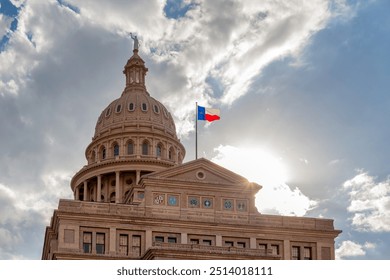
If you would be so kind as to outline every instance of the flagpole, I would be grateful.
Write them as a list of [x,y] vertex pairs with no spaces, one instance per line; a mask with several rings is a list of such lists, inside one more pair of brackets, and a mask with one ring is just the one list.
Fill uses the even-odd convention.
[[198,138],[197,133],[198,133],[197,129],[198,130],[197,126],[199,125],[197,125],[198,121],[197,123],[198,117],[198,106],[196,101],[195,120],[196,126],[195,141],[195,158],[198,159]]

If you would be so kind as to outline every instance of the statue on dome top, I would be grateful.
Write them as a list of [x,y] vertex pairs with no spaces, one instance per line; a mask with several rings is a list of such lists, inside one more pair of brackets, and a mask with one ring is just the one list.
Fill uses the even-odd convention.
[[134,45],[133,50],[138,50],[139,44],[139,43],[138,39],[136,35],[134,37],[132,33],[130,33],[131,38],[134,40]]

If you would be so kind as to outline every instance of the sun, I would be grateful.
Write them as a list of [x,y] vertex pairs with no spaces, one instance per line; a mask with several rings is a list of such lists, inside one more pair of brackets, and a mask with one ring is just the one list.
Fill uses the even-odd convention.
[[276,156],[266,148],[260,147],[244,147],[222,146],[222,145],[215,149],[218,154],[212,161],[245,177],[250,181],[255,182],[263,186],[272,187],[276,187],[286,183],[288,179],[288,172],[282,158]]
[[259,211],[264,214],[272,214],[285,215],[302,216],[306,214],[308,210],[312,209],[317,205],[316,201],[311,199],[302,193],[298,187],[292,188],[287,184],[289,177],[288,170],[282,158],[277,156],[268,149],[263,147],[242,147],[224,146],[222,145],[215,149],[217,156],[212,159],[212,161],[230,170],[247,178],[249,181],[258,183],[263,187],[260,192],[256,195],[256,206]]

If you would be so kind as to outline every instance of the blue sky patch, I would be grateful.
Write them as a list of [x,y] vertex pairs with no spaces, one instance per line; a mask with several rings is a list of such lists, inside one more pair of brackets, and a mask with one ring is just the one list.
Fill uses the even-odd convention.
[[187,12],[196,6],[196,4],[194,3],[185,4],[183,0],[167,0],[166,4],[164,8],[164,12],[167,17],[167,18],[178,19],[185,16]]
[[58,2],[60,6],[68,8],[74,12],[78,14],[80,14],[80,9],[77,7],[63,0],[57,0],[57,2]]
[[[14,19],[11,23],[10,28],[9,28],[11,32],[15,31],[17,28],[18,23],[17,16],[19,12],[20,9],[19,9],[12,4],[9,0],[1,0],[0,5],[0,14],[2,14],[6,16]],[[0,40],[0,51],[1,53],[4,49],[9,40],[10,32],[7,32]]]

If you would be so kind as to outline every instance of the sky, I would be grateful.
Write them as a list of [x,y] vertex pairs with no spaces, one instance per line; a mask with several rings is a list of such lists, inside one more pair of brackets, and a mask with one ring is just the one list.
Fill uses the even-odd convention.
[[195,101],[202,106],[221,109],[221,120],[210,123],[198,122],[198,154],[264,186],[255,199],[260,213],[334,219],[335,228],[343,231],[335,242],[337,259],[390,259],[390,125],[390,66],[388,53],[390,49],[390,0],[269,0],[227,1],[187,0],[114,1],[92,0],[0,0],[0,259],[41,259],[45,228],[60,198],[72,198],[69,180],[86,162],[84,152],[92,137],[98,116],[111,101],[119,97],[125,85],[123,67],[132,53],[131,32],[137,34],[140,42],[140,54],[148,66],[147,83],[148,92],[167,107],[174,117],[179,138],[186,148],[185,162],[195,159]]

